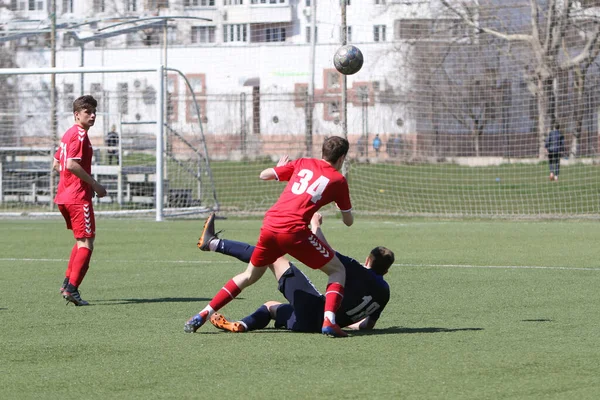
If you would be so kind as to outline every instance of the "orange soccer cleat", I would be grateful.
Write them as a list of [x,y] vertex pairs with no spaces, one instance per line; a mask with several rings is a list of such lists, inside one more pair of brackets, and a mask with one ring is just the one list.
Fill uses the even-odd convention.
[[226,331],[239,333],[246,332],[246,328],[242,323],[238,322],[231,322],[227,320],[224,316],[218,313],[215,313],[211,316],[210,321],[214,326],[218,328]]

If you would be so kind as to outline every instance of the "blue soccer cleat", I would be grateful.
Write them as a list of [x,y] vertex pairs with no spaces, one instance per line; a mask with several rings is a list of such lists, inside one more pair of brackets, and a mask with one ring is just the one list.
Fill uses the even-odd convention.
[[207,321],[208,313],[209,312],[204,311],[191,317],[185,324],[184,327],[184,332],[187,333],[194,333]]
[[322,333],[330,337],[348,337],[348,334],[339,327],[339,325],[332,323],[331,322],[328,318],[325,318],[324,321],[322,328]]

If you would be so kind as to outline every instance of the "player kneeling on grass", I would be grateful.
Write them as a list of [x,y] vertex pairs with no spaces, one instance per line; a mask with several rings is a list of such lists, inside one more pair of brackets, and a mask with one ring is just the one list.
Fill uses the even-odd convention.
[[[270,267],[278,283],[278,289],[290,303],[270,301],[258,308],[255,312],[239,321],[230,322],[223,315],[216,313],[211,316],[210,322],[218,328],[233,332],[245,332],[265,328],[271,320],[275,320],[275,327],[298,332],[320,332],[323,321],[324,297],[301,271],[284,257],[281,257]],[[344,299],[336,314],[336,320],[339,326],[354,330],[365,329],[372,329],[390,298],[389,286],[383,277],[394,262],[394,253],[385,247],[377,247],[372,250],[367,258],[364,266],[352,258],[336,253],[346,270],[346,287]],[[232,256],[243,262],[247,262],[255,248],[249,244],[218,238],[214,226],[214,213],[205,222],[204,230],[198,244],[200,250],[213,251]],[[320,227],[323,217],[316,212],[311,221],[311,230],[322,242],[327,243]]]

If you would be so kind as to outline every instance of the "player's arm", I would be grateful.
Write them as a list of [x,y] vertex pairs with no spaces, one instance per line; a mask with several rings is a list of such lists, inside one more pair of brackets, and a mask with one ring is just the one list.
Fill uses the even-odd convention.
[[56,172],[60,172],[60,161],[55,158],[54,157],[53,162],[52,169],[56,171]]
[[331,248],[331,247],[327,241],[320,227],[322,223],[322,215],[318,212],[314,212],[316,213],[312,215],[310,226],[311,224],[311,230],[313,234],[319,238],[319,240]]
[[102,197],[106,196],[107,192],[103,185],[96,181],[92,176],[88,174],[80,164],[78,160],[70,158],[71,159],[67,159],[66,169],[73,174],[83,181],[89,184],[98,197]]
[[[271,180],[278,179],[278,176],[274,168],[267,168],[261,172],[259,176],[261,180]],[[283,155],[280,159],[277,164],[277,167],[282,166],[283,166],[289,163],[289,159],[288,155]]]
[[347,210],[349,211],[343,211],[341,212],[342,216],[342,219],[345,225],[349,227],[350,226],[352,225],[354,221],[354,217],[351,210]]
[[344,328],[347,328],[345,329],[358,330],[370,330],[374,328],[377,321],[373,319],[369,316],[368,316],[362,320],[355,323]]

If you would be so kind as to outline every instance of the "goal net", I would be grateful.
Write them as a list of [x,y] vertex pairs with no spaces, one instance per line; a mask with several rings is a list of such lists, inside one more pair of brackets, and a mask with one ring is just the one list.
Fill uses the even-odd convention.
[[[351,146],[345,167],[355,211],[360,214],[459,217],[600,217],[599,143],[600,73],[598,53],[597,2],[568,2],[570,9],[546,7],[557,2],[461,2],[441,0],[434,2],[375,2],[368,7],[347,0],[347,42],[356,45],[364,54],[364,65],[358,73],[344,77],[333,68],[332,57],[342,41],[340,1],[253,1],[171,2],[184,15],[203,17],[204,5],[214,12],[214,21],[170,20],[165,44],[161,28],[149,28],[118,43],[106,38],[100,48],[86,47],[91,59],[113,60],[121,56],[124,47],[139,59],[152,59],[169,45],[164,85],[165,105],[157,107],[159,85],[156,71],[56,75],[56,113],[60,116],[55,134],[51,131],[49,75],[0,75],[0,86],[7,95],[0,103],[2,182],[0,209],[6,212],[43,211],[51,208],[51,189],[48,176],[52,146],[72,121],[68,106],[81,92],[99,97],[99,123],[89,132],[97,152],[95,172],[109,188],[109,197],[96,203],[98,210],[113,213],[151,213],[161,205],[165,216],[186,215],[216,210],[228,214],[262,214],[276,201],[285,183],[259,181],[260,170],[274,166],[280,157],[320,157],[323,140],[330,135],[347,136]],[[550,165],[545,143],[555,125],[565,141]],[[117,168],[105,140],[113,125],[119,136]],[[162,122],[163,149],[157,148],[157,126]],[[156,185],[157,173],[163,174],[160,187]]]
[[[64,132],[74,124],[72,105],[74,100],[82,94],[91,94],[98,102],[96,122],[88,133],[94,149],[92,176],[107,188],[108,196],[94,199],[96,212],[101,215],[156,215],[156,218],[195,214],[218,208],[206,146],[196,112],[198,108],[189,88],[183,82],[180,90],[193,118],[179,122],[165,120],[178,110],[160,99],[166,79],[160,79],[163,70],[117,68],[81,69],[81,74],[62,70],[55,77],[55,97],[51,93],[52,80],[47,70],[0,70],[0,82],[6,95],[0,106],[0,167],[0,210],[10,215],[55,212],[52,202],[59,179],[51,170],[54,153]],[[53,129],[53,112],[56,122]],[[82,92],[82,87],[91,89]]]

